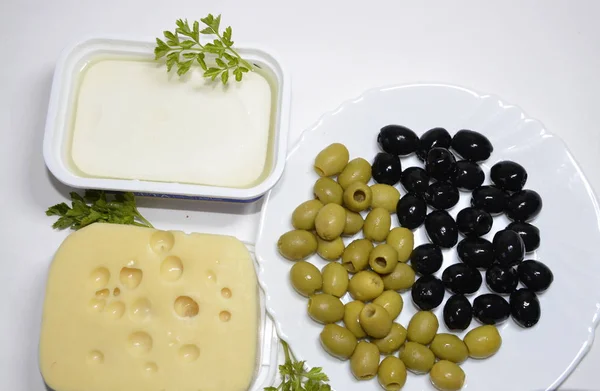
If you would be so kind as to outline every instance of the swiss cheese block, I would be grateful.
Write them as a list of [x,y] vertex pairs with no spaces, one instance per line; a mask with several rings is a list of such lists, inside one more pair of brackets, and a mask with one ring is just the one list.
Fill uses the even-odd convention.
[[70,235],[59,248],[50,268],[44,305],[40,347],[41,372],[48,386],[57,391],[240,391],[248,389],[255,372],[257,357],[259,310],[258,288],[252,260],[244,245],[234,237],[165,231],[122,225],[94,224]]

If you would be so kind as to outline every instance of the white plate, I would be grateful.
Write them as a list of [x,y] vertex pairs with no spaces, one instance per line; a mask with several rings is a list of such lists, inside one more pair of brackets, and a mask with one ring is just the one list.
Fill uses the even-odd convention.
[[[530,391],[556,388],[572,371],[591,346],[600,308],[600,264],[595,246],[600,242],[598,206],[592,190],[563,142],[546,131],[538,121],[527,118],[520,108],[505,103],[493,96],[481,95],[462,88],[442,85],[411,85],[372,90],[323,116],[313,127],[306,131],[289,156],[284,177],[269,194],[264,205],[256,249],[257,257],[260,265],[259,278],[267,294],[267,309],[274,316],[280,337],[289,342],[296,356],[307,361],[309,366],[321,366],[330,378],[332,387],[338,391],[358,391],[381,390],[376,380],[359,382],[354,380],[349,369],[349,363],[337,360],[326,354],[320,346],[319,336],[322,326],[312,321],[306,313],[306,299],[297,294],[287,281],[291,263],[277,253],[276,242],[280,235],[291,229],[291,213],[298,204],[312,198],[312,187],[317,177],[312,168],[314,158],[321,149],[334,142],[343,142],[348,148],[352,158],[362,156],[370,162],[378,151],[376,139],[380,127],[391,123],[402,124],[421,134],[430,128],[441,126],[453,133],[464,127],[484,133],[494,145],[494,153],[484,165],[488,184],[489,167],[498,161],[507,159],[519,162],[528,170],[529,178],[525,187],[539,191],[544,201],[543,211],[533,223],[541,229],[542,244],[539,250],[525,259],[540,259],[554,271],[555,280],[550,289],[540,296],[542,315],[540,322],[532,329],[522,329],[510,319],[499,327],[503,340],[502,349],[494,356],[486,360],[469,360],[462,365],[468,377],[464,390]],[[428,377],[409,374],[405,390],[432,390]],[[398,320],[405,326],[416,310],[409,293],[403,293],[405,307]],[[445,267],[459,261],[453,248],[444,252],[444,266],[436,275],[440,276]],[[493,230],[486,236],[489,240],[496,231],[505,227],[509,221],[502,216],[494,218]],[[449,212],[454,216],[469,203],[470,193],[461,193],[461,202]],[[415,245],[427,242],[422,226],[415,234]],[[415,156],[401,159],[404,168],[418,163]],[[441,323],[439,332],[448,332],[442,320],[442,305],[435,311]],[[327,264],[316,255],[309,260],[319,267]],[[486,292],[488,288],[482,287],[478,293]],[[393,225],[397,226],[397,218],[393,216]],[[470,327],[479,325],[474,319]]]

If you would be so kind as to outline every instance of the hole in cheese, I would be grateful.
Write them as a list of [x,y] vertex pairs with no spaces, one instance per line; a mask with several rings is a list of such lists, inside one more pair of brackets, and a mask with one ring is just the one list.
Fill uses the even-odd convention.
[[188,296],[180,296],[175,300],[174,307],[175,311],[179,316],[184,317],[193,317],[199,314],[199,307],[196,301]]

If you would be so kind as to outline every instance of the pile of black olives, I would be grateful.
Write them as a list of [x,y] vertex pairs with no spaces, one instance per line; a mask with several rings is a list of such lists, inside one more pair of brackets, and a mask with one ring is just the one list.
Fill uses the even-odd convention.
[[[423,224],[431,243],[416,247],[411,257],[411,264],[419,276],[412,289],[413,302],[422,310],[431,310],[441,305],[446,290],[453,294],[444,307],[444,320],[450,330],[463,330],[469,327],[473,316],[484,324],[494,325],[504,321],[511,315],[518,324],[530,328],[540,320],[540,305],[536,294],[546,290],[554,278],[550,269],[541,262],[532,260],[524,261],[526,253],[536,250],[540,244],[540,230],[529,222],[539,214],[542,207],[542,199],[536,191],[524,189],[529,175],[521,165],[512,161],[500,161],[493,165],[490,172],[491,185],[484,185],[485,175],[479,163],[488,159],[494,150],[491,142],[482,134],[469,130],[460,130],[453,136],[443,128],[435,128],[426,132],[419,138],[410,129],[403,127],[403,137],[389,138],[389,126],[382,129],[377,140],[383,152],[375,157],[373,165],[373,179],[393,186],[399,181],[407,193],[399,200],[396,212],[400,226],[414,230]],[[442,267],[442,250],[457,246],[458,257],[462,262],[448,267],[443,271],[441,280],[432,275]],[[505,214],[512,222],[504,229],[497,231],[491,242],[483,237],[491,231],[495,216]],[[455,220],[447,211],[459,202],[460,192],[471,191],[471,206],[459,211]],[[399,157],[409,155],[414,152],[425,167],[402,167]],[[480,295],[471,302],[465,297],[478,291],[484,281],[493,293]]]

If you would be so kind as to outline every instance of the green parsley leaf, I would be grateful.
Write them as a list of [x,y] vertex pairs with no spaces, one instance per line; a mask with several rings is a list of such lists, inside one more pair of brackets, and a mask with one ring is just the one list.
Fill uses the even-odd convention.
[[326,383],[330,379],[322,372],[322,368],[316,367],[305,371],[305,362],[296,360],[289,348],[288,344],[283,340],[281,341],[284,351],[285,359],[285,363],[279,366],[280,375],[282,380],[279,386],[275,387],[267,387],[263,391],[331,391],[331,387]]

